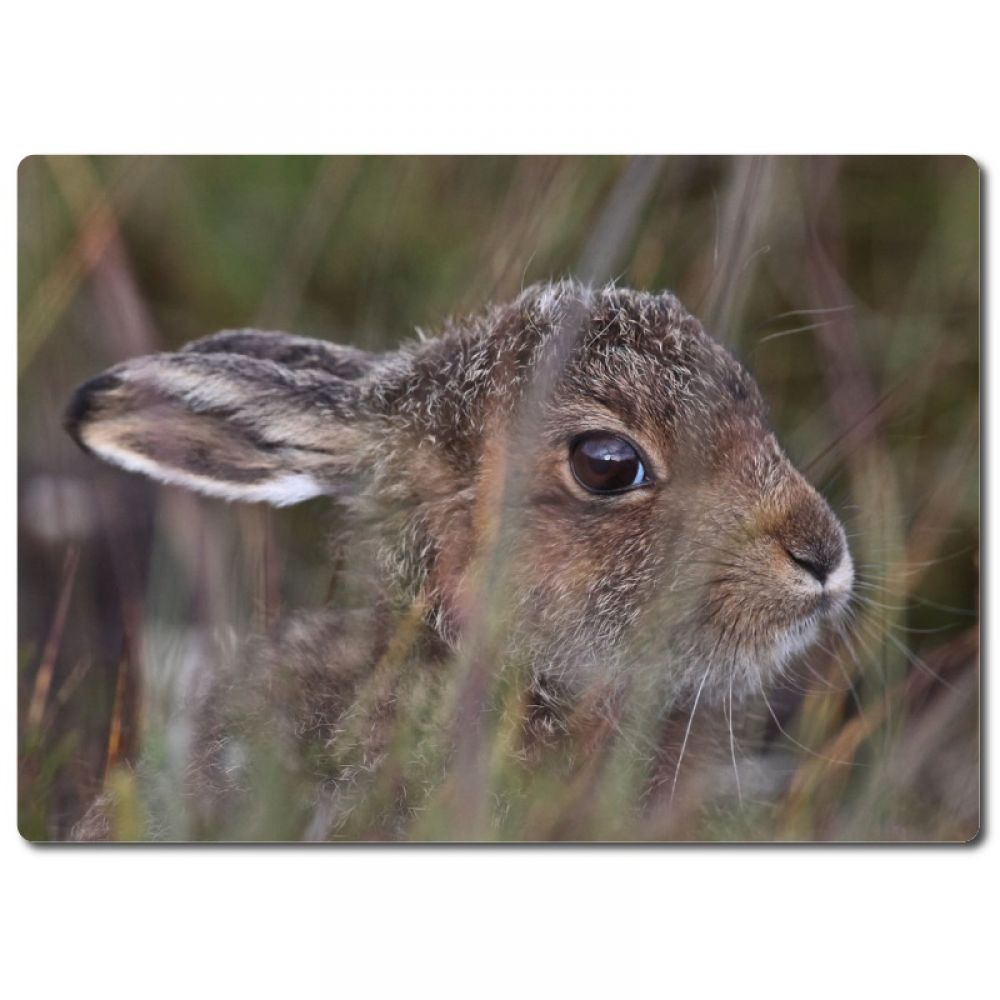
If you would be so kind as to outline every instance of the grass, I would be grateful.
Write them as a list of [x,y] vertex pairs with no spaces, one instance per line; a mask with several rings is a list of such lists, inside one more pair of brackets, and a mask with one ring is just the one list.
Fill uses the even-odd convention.
[[[572,273],[644,288],[669,287],[750,366],[771,406],[772,421],[789,453],[843,516],[859,573],[858,621],[849,644],[815,651],[789,684],[751,712],[739,738],[752,749],[737,789],[728,752],[695,726],[632,706],[619,726],[584,734],[531,760],[520,741],[526,710],[516,668],[495,679],[459,662],[446,682],[428,675],[404,630],[361,694],[397,705],[387,754],[376,769],[365,762],[363,733],[354,734],[316,768],[349,769],[356,807],[334,833],[346,839],[968,840],[979,827],[979,175],[969,159],[932,157],[624,160],[615,158],[73,158],[25,160],[19,174],[19,490],[19,826],[29,840],[61,839],[102,785],[116,793],[114,833],[124,839],[148,837],[147,813],[172,837],[299,839],[321,828],[308,802],[316,775],[288,778],[261,734],[252,810],[205,820],[180,793],[190,721],[183,694],[209,662],[241,659],[234,638],[263,630],[291,609],[320,607],[330,591],[331,559],[317,543],[325,530],[336,536],[337,516],[320,501],[281,511],[233,507],[154,487],[77,454],[60,427],[60,410],[75,384],[126,356],[174,348],[218,328],[243,325],[274,327],[378,349],[537,280]],[[684,740],[683,782],[674,796],[669,767],[656,784],[657,749]],[[479,726],[460,725],[468,698],[486,709]]]

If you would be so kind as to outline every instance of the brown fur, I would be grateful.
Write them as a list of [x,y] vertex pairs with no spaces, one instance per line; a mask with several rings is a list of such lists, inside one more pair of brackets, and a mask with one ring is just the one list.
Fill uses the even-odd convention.
[[[286,503],[323,492],[340,500],[376,564],[378,605],[390,616],[409,606],[420,606],[426,642],[454,650],[484,642],[484,615],[490,615],[488,647],[495,671],[509,658],[527,663],[536,683],[579,705],[598,691],[615,692],[628,685],[668,690],[673,699],[741,697],[774,679],[821,628],[837,624],[853,577],[843,529],[825,502],[790,464],[767,426],[764,403],[752,378],[671,295],[588,288],[568,282],[530,288],[514,302],[447,325],[440,335],[380,356],[277,333],[227,331],[176,353],[129,361],[80,388],[68,412],[67,427],[82,446],[129,468],[229,498]],[[339,721],[380,656],[368,643],[324,642],[325,626],[312,639],[264,656],[283,663],[296,691],[286,719],[317,711],[334,743]],[[611,496],[587,493],[568,470],[569,444],[590,429],[624,435],[644,451],[654,485]]]

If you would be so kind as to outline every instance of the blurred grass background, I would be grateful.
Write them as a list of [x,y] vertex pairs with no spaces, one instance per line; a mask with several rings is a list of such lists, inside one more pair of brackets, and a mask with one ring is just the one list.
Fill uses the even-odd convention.
[[[955,157],[803,158],[275,157],[37,157],[19,169],[19,826],[24,837],[40,840],[63,838],[102,783],[126,783],[140,749],[181,770],[186,736],[175,704],[219,636],[261,629],[287,609],[319,606],[330,584],[330,564],[319,539],[337,520],[321,500],[283,511],[233,507],[154,486],[82,456],[60,429],[61,411],[74,385],[127,356],[173,348],[221,328],[272,327],[378,350],[536,281],[571,274],[648,289],[669,288],[749,365],[771,405],[773,423],[791,456],[830,499],[848,526],[864,604],[856,640],[848,651],[822,650],[809,668],[817,684],[775,696],[780,728],[765,737],[781,744],[791,763],[779,797],[727,810],[630,818],[628,765],[610,765],[561,803],[548,776],[519,789],[519,808],[473,835],[505,838],[966,840],[979,826],[979,170],[972,161]],[[464,834],[430,805],[411,835],[445,839]],[[524,780],[500,762],[490,780],[505,787]],[[361,811],[348,836],[375,836]]]

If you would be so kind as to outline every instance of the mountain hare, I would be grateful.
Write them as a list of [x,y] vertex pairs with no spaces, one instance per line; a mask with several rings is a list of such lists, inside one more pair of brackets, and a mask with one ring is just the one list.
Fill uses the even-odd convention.
[[[486,687],[512,662],[522,667],[536,703],[567,707],[609,703],[629,688],[653,694],[665,704],[734,704],[778,678],[794,656],[843,619],[854,576],[844,532],[828,505],[789,462],[767,425],[764,402],[752,378],[672,296],[564,282],[531,287],[511,303],[447,325],[443,332],[381,355],[282,333],[241,330],[218,333],[176,352],[143,357],[118,365],[77,389],[65,425],[82,448],[126,469],[228,500],[286,505],[327,494],[345,510],[353,564],[370,567],[374,588],[360,607],[287,620],[222,687],[229,693],[256,691],[252,716],[309,759],[304,768],[324,788],[300,807],[326,813],[309,828],[320,837],[340,830],[354,778],[384,758],[400,683],[442,683],[449,664],[472,679],[456,697],[441,739],[454,747],[477,716],[461,711],[477,675]],[[246,778],[223,697],[205,707],[193,769],[207,797],[225,801]],[[108,835],[99,810],[78,835]],[[447,780],[448,752],[436,778]]]

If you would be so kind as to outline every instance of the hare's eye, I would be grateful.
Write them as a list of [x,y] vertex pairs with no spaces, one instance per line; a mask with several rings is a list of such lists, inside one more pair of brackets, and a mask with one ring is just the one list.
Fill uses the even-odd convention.
[[616,493],[649,484],[644,465],[635,446],[623,438],[603,432],[596,432],[581,436],[574,441],[570,450],[570,464],[576,480],[589,491],[596,493]]

